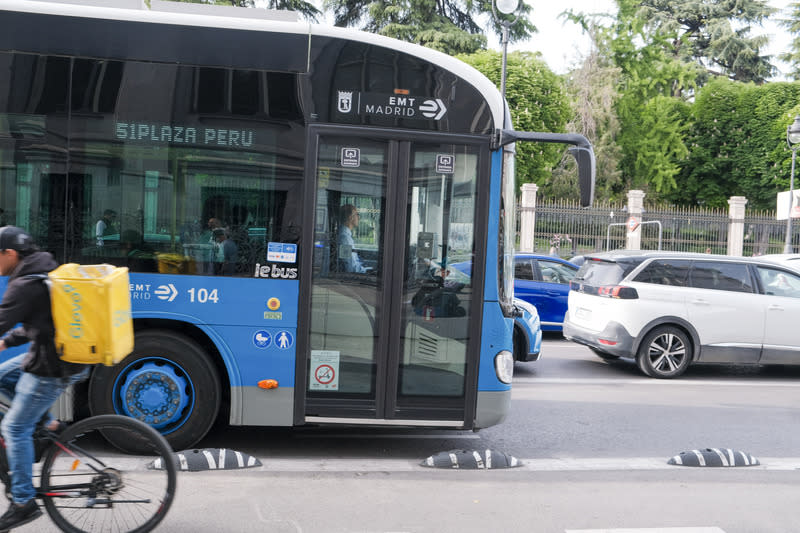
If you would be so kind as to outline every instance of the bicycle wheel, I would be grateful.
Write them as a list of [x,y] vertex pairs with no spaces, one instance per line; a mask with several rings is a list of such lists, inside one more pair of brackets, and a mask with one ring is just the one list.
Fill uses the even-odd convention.
[[[83,420],[67,428],[47,451],[42,468],[39,496],[43,501],[47,512],[58,527],[67,532],[149,532],[165,517],[173,501],[176,485],[176,466],[169,443],[156,431],[141,421],[117,415],[100,415]],[[136,456],[124,455],[108,446],[105,437],[125,440],[139,449],[149,450],[149,456]],[[153,461],[160,459],[160,469],[149,468]]]

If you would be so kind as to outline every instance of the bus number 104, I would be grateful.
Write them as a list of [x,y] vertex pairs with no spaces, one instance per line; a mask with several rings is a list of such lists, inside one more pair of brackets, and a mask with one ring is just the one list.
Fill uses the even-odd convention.
[[195,303],[193,302],[205,303],[209,302],[218,303],[219,298],[217,289],[213,289],[210,291],[205,288],[194,289],[196,288],[191,288],[187,291],[189,295],[190,302]]

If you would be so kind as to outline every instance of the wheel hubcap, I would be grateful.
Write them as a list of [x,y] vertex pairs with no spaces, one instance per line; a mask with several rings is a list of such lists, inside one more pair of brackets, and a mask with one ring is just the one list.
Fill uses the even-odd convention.
[[650,344],[649,356],[652,367],[657,371],[664,373],[674,372],[679,368],[686,355],[686,351],[685,346],[679,337],[671,333],[659,336]]
[[126,370],[121,374],[118,389],[121,410],[126,415],[143,421],[158,429],[174,424],[180,420],[185,409],[191,400],[190,395],[191,385],[184,373],[179,373],[173,365],[161,360],[153,360]]

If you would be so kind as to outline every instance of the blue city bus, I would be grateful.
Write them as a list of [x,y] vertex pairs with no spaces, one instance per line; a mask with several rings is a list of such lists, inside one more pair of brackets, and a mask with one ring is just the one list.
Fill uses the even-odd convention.
[[[505,129],[509,113],[495,85],[471,67],[436,51],[366,33],[303,23],[293,13],[139,0],[89,1],[3,0],[0,15],[0,223],[23,227],[60,262],[125,266],[129,269],[135,336],[135,351],[114,367],[95,366],[88,381],[60,399],[57,411],[66,418],[116,412],[141,419],[160,430],[177,450],[194,446],[218,419],[231,425],[264,426],[353,424],[476,429],[498,424],[509,411],[513,362],[514,143],[526,140],[570,143],[581,172],[582,198],[590,199],[594,159],[589,144],[581,135],[524,133]],[[466,260],[476,266],[459,278],[449,265]]]

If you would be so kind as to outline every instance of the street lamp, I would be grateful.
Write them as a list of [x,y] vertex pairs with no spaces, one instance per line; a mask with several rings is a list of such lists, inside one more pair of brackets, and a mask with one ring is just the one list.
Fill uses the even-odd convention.
[[495,18],[502,24],[502,34],[501,43],[503,48],[502,57],[501,86],[501,95],[505,100],[506,78],[507,54],[507,48],[509,36],[509,28],[518,21],[519,13],[511,20],[501,19],[497,14],[497,10],[504,15],[510,15],[518,11],[520,4],[520,0],[493,0],[492,7]]
[[789,204],[787,220],[784,253],[788,254],[792,252],[791,236],[792,230],[792,216],[794,200],[794,179],[796,155],[798,147],[798,143],[800,143],[800,116],[796,116],[792,124],[787,127],[787,142],[792,151],[792,158],[790,178]]

